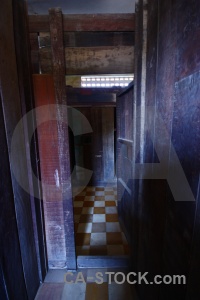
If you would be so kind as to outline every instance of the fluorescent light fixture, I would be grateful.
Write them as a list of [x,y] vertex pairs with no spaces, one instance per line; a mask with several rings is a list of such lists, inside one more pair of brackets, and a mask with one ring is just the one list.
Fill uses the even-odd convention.
[[94,88],[101,87],[106,87],[106,88],[115,86],[119,86],[124,87],[128,86],[131,81],[133,81],[134,77],[134,75],[132,74],[127,74],[121,75],[97,75],[85,76],[81,76],[81,86],[84,87],[96,87]]

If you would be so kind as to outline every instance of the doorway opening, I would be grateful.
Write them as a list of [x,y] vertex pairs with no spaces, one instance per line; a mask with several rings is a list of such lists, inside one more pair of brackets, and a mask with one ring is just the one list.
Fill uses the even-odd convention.
[[[82,115],[88,120],[92,128],[91,132],[75,136],[70,132],[70,139],[71,161],[72,168],[76,170],[74,179],[72,183],[73,195],[74,221],[76,252],[76,256],[128,256],[130,253],[129,245],[120,225],[118,214],[117,201],[116,153],[116,106],[104,106],[92,105],[82,106],[75,106],[72,111],[69,108],[68,118],[73,125],[75,123],[81,125]],[[87,170],[92,170],[90,179],[86,185],[84,181],[87,175]]]

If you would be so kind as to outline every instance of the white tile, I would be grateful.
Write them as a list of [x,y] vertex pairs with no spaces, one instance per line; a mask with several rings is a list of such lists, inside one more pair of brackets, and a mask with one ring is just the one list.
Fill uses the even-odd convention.
[[113,187],[105,187],[105,191],[113,191],[114,190]]
[[105,207],[105,201],[94,201],[94,207]]
[[[127,283],[121,284],[117,284],[113,282],[114,283],[109,284],[108,287],[109,296],[109,300],[119,300],[124,299],[129,300],[133,299],[131,288],[129,284]],[[117,280],[119,280],[119,283],[122,279],[122,277],[123,276],[119,275],[119,279],[117,276]]]
[[71,299],[76,300],[85,300],[86,288],[86,284],[84,283],[74,283],[70,284],[65,284],[62,295],[61,300]]
[[105,219],[105,214],[94,214],[93,217],[93,223],[98,223],[107,221]]
[[78,228],[77,232],[80,233],[91,233],[92,231],[92,223],[80,223],[78,227]]
[[113,207],[105,207],[105,210],[106,214],[117,214],[117,209],[114,205]]
[[94,212],[94,208],[92,207],[83,207],[81,214],[93,214]]
[[118,222],[107,222],[106,225],[106,232],[121,232],[121,230],[120,226]]
[[83,207],[83,201],[74,201],[74,207]]
[[93,245],[97,246],[97,245],[101,246],[99,245],[106,245],[106,233],[91,233],[90,243],[91,247]]
[[114,195],[106,195],[105,197],[105,201],[115,201],[115,199]]
[[96,191],[95,194],[97,196],[104,196],[104,191]]
[[63,280],[66,273],[66,269],[49,269],[47,274],[44,280],[45,283],[63,283]]

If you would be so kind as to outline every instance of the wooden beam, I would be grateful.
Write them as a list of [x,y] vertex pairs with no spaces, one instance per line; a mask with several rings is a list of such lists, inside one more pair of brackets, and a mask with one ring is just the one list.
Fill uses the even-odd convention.
[[[133,73],[134,69],[134,46],[129,46],[125,47],[121,46],[122,47],[86,47],[88,48],[79,47],[65,48],[66,75],[106,74],[124,74]],[[52,73],[52,59],[51,52],[50,48],[40,48],[40,57],[41,69],[42,73]]]
[[[60,121],[57,122],[58,140],[58,155],[60,171],[59,178],[60,176],[60,182],[62,193],[62,198],[63,208],[60,212],[62,219],[64,216],[65,245],[66,247],[66,267],[71,270],[76,269],[76,257],[75,250],[74,229],[73,206],[72,192],[71,179],[70,156],[69,146],[68,127],[67,121],[68,123],[67,109],[65,112],[60,106],[63,105],[67,105],[66,93],[65,76],[65,56],[63,38],[64,37],[63,28],[62,11],[58,8],[48,10],[49,12],[50,34],[51,40],[52,62],[53,70],[53,75],[55,91],[55,98],[56,104],[60,104],[57,109],[57,114],[60,118]],[[55,240],[51,239],[51,245],[55,245]],[[52,256],[56,258],[56,254],[52,252]]]
[[117,94],[121,92],[125,88],[121,87],[113,86],[115,87],[110,87],[104,88],[106,87],[98,88],[93,88],[95,87],[88,88],[78,87],[74,88],[70,87],[66,87],[67,95],[73,95],[75,94],[80,95],[84,95],[101,94]]
[[[67,47],[92,47],[113,46],[133,46],[134,44],[134,32],[65,32],[64,35],[64,46]],[[50,39],[50,33],[48,32],[41,32],[40,31],[39,36],[40,47],[49,47],[51,46]],[[31,38],[31,42],[33,37],[31,35],[37,34],[35,33],[30,33]]]
[[56,8],[57,9],[49,9],[49,23],[50,29],[51,49],[48,50],[51,54],[52,60],[52,68],[53,72],[54,82],[56,97],[57,104],[66,104],[65,78],[65,56],[63,38],[64,34],[63,32],[63,28],[62,13],[60,9]]
[[[135,14],[129,13],[131,14],[75,14],[63,15],[63,25],[64,31],[135,31]],[[29,32],[49,32],[49,20],[48,15],[29,15]]]
[[71,106],[77,105],[80,106],[84,106],[89,104],[91,105],[95,105],[99,106],[100,104],[104,104],[105,106],[108,104],[114,106],[116,105],[116,95],[113,93],[103,93],[99,94],[94,92],[93,93],[86,95],[88,94],[74,94],[68,93],[68,100],[69,98],[68,104]]

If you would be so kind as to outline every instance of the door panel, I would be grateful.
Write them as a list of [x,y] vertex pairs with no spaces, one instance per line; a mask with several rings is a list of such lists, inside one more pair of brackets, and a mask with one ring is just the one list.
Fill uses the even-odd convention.
[[132,140],[133,132],[133,86],[131,86],[126,92],[117,97],[117,103],[117,178],[118,200],[118,209],[119,219],[122,227],[129,241],[131,238],[132,218],[131,214],[132,210],[132,199],[133,195],[132,186],[132,179],[133,157],[133,138]]
[[[87,119],[91,125],[92,129],[92,133],[86,134],[79,136],[74,137],[75,151],[76,161],[76,165],[93,171],[93,175],[89,184],[94,185],[103,184],[108,182],[115,183],[115,175],[114,152],[114,107],[76,107]],[[76,122],[75,118],[72,122]]]

